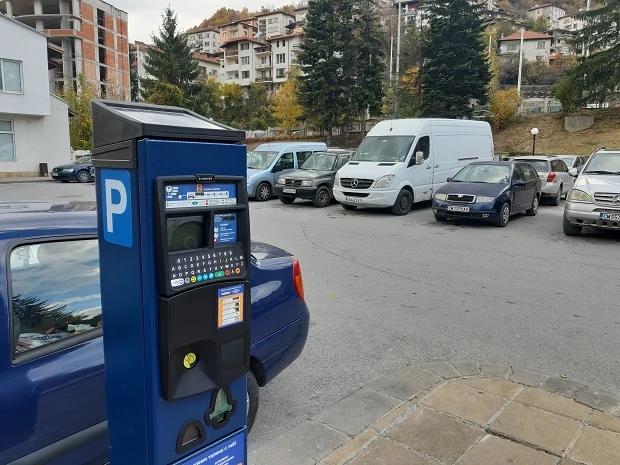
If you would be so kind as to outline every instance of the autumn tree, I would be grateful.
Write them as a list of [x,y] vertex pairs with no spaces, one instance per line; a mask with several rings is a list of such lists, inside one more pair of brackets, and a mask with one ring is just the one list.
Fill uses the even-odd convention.
[[243,127],[244,111],[244,99],[245,91],[239,84],[233,83],[226,83],[221,86],[220,91],[220,97],[222,108],[222,122],[228,125],[238,128]]
[[279,90],[275,92],[272,98],[272,115],[278,122],[280,127],[285,130],[286,134],[290,134],[291,130],[296,127],[303,114],[303,109],[298,102],[297,95],[297,76],[291,75]]
[[83,74],[79,74],[77,80],[77,89],[70,85],[65,85],[60,97],[67,101],[70,109],[76,116],[69,118],[70,144],[73,150],[92,150],[92,127],[91,100],[97,97],[97,93],[91,83],[87,80]]
[[518,93],[516,88],[513,88],[505,90],[496,90],[491,94],[490,101],[490,105],[489,109],[492,115],[491,120],[494,129],[497,130],[503,129],[516,115],[521,102],[521,98]]

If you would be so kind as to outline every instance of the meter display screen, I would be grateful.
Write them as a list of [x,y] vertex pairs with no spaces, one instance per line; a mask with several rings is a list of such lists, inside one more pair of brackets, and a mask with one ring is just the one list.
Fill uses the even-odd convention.
[[237,186],[233,184],[171,184],[165,186],[165,205],[167,209],[183,209],[200,208],[218,206],[228,206],[237,204]]
[[204,221],[202,216],[187,216],[179,217],[167,218],[167,227],[168,249],[171,252],[191,250],[205,247]]
[[220,245],[229,244],[237,242],[237,213],[227,213],[225,214],[215,214],[214,223],[214,245]]

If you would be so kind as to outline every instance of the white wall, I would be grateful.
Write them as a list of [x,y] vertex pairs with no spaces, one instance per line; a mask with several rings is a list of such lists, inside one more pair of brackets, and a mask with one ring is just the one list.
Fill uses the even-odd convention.
[[0,176],[11,176],[11,173],[28,176],[38,176],[40,162],[47,162],[50,173],[54,166],[70,162],[71,158],[69,137],[68,108],[67,103],[52,95],[50,101],[50,116],[31,116],[0,113],[0,119],[8,119],[13,121],[14,132],[15,162],[0,162]]
[[[538,49],[538,44],[539,40],[524,40],[523,54],[524,58],[529,61],[535,61],[539,57],[548,62],[550,54],[551,40],[549,39],[539,39],[545,42],[545,49]],[[502,41],[500,47],[500,55],[518,54],[520,49],[520,40],[510,41]],[[509,44],[517,45],[515,50],[509,50]]]
[[22,61],[22,80],[23,94],[0,93],[0,110],[5,113],[10,113],[28,115],[50,115],[49,77],[47,65],[47,37],[37,32],[31,28],[8,18],[0,13],[0,26],[1,36],[10,40],[0,39],[0,58]]

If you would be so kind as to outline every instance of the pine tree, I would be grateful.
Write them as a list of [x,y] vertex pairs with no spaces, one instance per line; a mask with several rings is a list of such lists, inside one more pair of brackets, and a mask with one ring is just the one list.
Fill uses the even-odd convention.
[[585,45],[589,55],[582,58],[579,64],[571,75],[572,78],[579,81],[579,85],[574,89],[585,90],[585,100],[590,102],[603,103],[608,96],[620,85],[620,0],[599,0],[602,7],[579,15],[585,22],[584,28],[580,31],[575,41],[578,46]]
[[154,47],[150,49],[145,61],[145,71],[155,79],[143,79],[144,95],[147,100],[157,81],[165,82],[178,87],[188,96],[194,81],[199,75],[197,63],[192,56],[192,51],[183,35],[178,29],[177,15],[168,6],[162,15],[162,24],[159,30],[159,36],[152,35]]
[[467,0],[431,0],[429,4],[429,25],[428,32],[423,48],[425,66],[422,70],[422,111],[425,116],[434,116],[459,118],[471,115],[473,101],[484,105],[487,101],[487,93],[491,75],[486,56],[486,45],[483,40],[484,25],[481,16],[481,5]]

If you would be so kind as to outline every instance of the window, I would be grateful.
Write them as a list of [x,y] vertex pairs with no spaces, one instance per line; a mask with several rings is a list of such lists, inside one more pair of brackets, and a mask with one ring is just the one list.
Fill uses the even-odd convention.
[[286,61],[286,54],[284,53],[280,53],[276,55],[276,64],[284,64]]
[[276,77],[279,78],[284,78],[285,76],[285,69],[281,68],[276,70]]
[[285,170],[294,169],[294,162],[293,153],[286,153],[281,156],[280,160],[276,163],[276,167],[281,167],[281,170]]
[[249,65],[250,61],[250,57],[241,57],[241,65]]
[[0,120],[0,162],[8,162],[15,161],[14,138],[13,130],[12,121],[8,120]]
[[18,354],[61,341],[92,330],[102,326],[99,274],[98,243],[96,239],[81,240],[23,245],[12,250],[10,257],[12,308],[13,326],[12,330],[14,353]]
[[423,136],[419,138],[418,142],[414,151],[414,157],[417,152],[421,152],[424,154],[424,158],[425,160],[429,158],[430,154],[430,137],[428,136]]
[[510,43],[508,44],[507,45],[507,51],[516,51],[517,49],[517,44],[515,43]]
[[569,170],[568,169],[564,162],[560,160],[552,160],[551,163],[551,167],[553,171],[560,172],[566,172]]
[[242,79],[249,79],[250,77],[250,72],[248,71],[242,71]]
[[300,151],[296,152],[298,166],[300,166],[307,160],[310,155],[312,155],[312,151]]
[[544,41],[538,41],[537,44],[537,49],[546,49],[546,41],[542,40]]
[[20,61],[0,59],[0,91],[5,92],[22,93],[22,66]]
[[521,165],[520,166],[521,170],[522,169],[524,176],[525,181],[528,182],[532,181],[535,177],[536,176],[533,176],[531,171],[529,167]]
[[267,57],[261,57],[261,64],[267,64]]
[[242,51],[245,50],[249,50],[249,43],[242,43],[240,47]]
[[519,165],[515,165],[513,175],[513,182],[516,181],[526,181],[525,176],[523,171]]
[[338,159],[335,169],[336,171],[343,167],[343,166],[347,164],[350,159],[350,157],[349,155],[345,155],[343,156],[339,156]]

